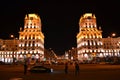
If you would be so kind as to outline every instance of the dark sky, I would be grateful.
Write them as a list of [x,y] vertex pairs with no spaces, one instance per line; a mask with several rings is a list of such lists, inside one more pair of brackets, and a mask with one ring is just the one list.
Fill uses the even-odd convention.
[[[57,1],[51,0],[48,1],[44,0],[31,0],[33,1],[27,0],[16,0],[16,2],[12,1],[13,0],[10,0],[6,1],[2,1],[0,4],[0,29],[0,38],[4,39],[8,39],[10,34],[14,34],[17,38],[18,36],[19,28],[22,27],[24,27],[24,18],[26,14],[30,13],[34,13],[39,14],[42,22],[42,32],[44,33],[45,39],[45,47],[46,49],[51,48],[55,51],[56,54],[64,54],[65,51],[71,49],[71,47],[76,47],[76,36],[78,32],[79,26],[78,24],[79,22],[80,17],[85,13],[94,13],[97,19],[97,24],[98,28],[100,25],[103,31],[103,37],[108,37],[112,32],[116,32],[117,36],[119,36],[120,32],[119,24],[120,22],[120,7],[119,0],[117,2],[109,1],[108,3],[106,2],[98,1],[98,0],[95,2],[91,0],[86,1],[84,0],[61,0],[55,0]],[[31,2],[26,2],[29,1]]]

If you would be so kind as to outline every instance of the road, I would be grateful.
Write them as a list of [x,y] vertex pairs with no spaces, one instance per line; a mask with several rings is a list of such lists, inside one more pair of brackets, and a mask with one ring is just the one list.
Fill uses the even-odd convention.
[[[119,80],[120,78],[120,65],[104,65],[88,64],[81,64],[80,67],[80,73],[79,75],[75,75],[74,72],[74,67],[73,65],[69,65],[69,70],[68,74],[65,74],[64,71],[64,65],[53,65],[48,67],[52,67],[54,70],[54,72],[52,73],[41,73],[37,74],[39,73],[35,74],[35,73],[33,74],[28,72],[25,76],[23,73],[23,66],[19,65],[0,65],[0,80]],[[19,78],[20,79],[15,79],[15,78]]]

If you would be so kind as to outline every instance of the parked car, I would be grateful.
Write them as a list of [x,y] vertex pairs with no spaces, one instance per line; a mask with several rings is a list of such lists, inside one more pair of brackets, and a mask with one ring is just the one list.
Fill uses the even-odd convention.
[[46,73],[44,72],[49,73],[53,72],[53,70],[54,69],[46,67],[41,65],[37,65],[32,67],[28,70],[31,72],[40,73]]

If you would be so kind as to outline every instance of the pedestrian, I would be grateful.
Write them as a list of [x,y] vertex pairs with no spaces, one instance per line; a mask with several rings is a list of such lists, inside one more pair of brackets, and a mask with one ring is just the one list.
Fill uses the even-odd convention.
[[68,74],[68,63],[65,63],[65,69],[64,69],[66,74]]
[[79,69],[79,65],[76,61],[75,66],[75,75],[79,75],[80,67]]
[[24,64],[24,75],[27,74],[27,70],[28,66],[26,61]]

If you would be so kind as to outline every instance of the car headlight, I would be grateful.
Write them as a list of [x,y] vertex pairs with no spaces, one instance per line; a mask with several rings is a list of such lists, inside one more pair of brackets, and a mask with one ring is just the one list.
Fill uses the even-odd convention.
[[53,72],[53,69],[51,67],[51,72]]

